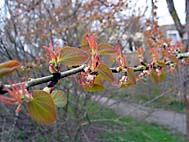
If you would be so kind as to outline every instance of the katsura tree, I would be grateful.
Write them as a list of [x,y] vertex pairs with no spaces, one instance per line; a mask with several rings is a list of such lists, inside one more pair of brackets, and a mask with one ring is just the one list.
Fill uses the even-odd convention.
[[[53,48],[52,41],[50,41],[49,47],[43,46],[44,49],[49,60],[49,67],[48,69],[51,75],[22,82],[17,83],[9,81],[9,84],[1,83],[1,94],[0,99],[4,104],[16,106],[16,113],[18,113],[24,109],[28,109],[27,110],[32,119],[42,124],[53,124],[56,120],[56,107],[64,107],[67,101],[66,95],[63,90],[58,90],[54,89],[60,79],[73,75],[78,85],[86,91],[91,92],[97,92],[106,89],[103,83],[107,82],[112,85],[121,88],[127,88],[134,85],[139,81],[142,81],[146,76],[150,76],[153,82],[156,83],[162,82],[165,78],[167,73],[174,74],[179,68],[179,59],[181,59],[183,64],[187,65],[189,52],[183,52],[183,45],[180,43],[174,46],[170,46],[170,39],[165,39],[159,29],[157,22],[148,20],[146,26],[152,28],[144,33],[146,37],[148,47],[150,51],[151,58],[151,62],[145,62],[143,55],[144,51],[142,48],[138,48],[137,53],[140,64],[134,67],[130,66],[127,66],[126,60],[126,56],[122,53],[119,41],[115,46],[105,43],[97,43],[95,36],[91,33],[86,33],[82,39],[82,45],[81,49],[67,46]],[[0,76],[3,77],[22,67],[21,66],[21,62],[14,60],[9,61],[0,64]],[[48,82],[46,87],[41,90],[30,90],[28,88]],[[113,62],[115,62],[114,67],[111,67],[100,59],[104,56]],[[68,70],[61,72],[61,66],[66,66]],[[113,74],[118,73],[122,75],[116,79]],[[24,103],[26,104],[26,108],[24,108]]]
[[[145,48],[137,48],[137,55],[139,63],[136,67],[127,64],[127,56],[122,51],[122,47],[121,40],[117,40],[116,44],[108,44],[101,39],[99,43],[97,40],[104,31],[114,31],[121,36],[121,31],[127,30],[127,28],[122,29],[129,20],[125,19],[122,24],[114,14],[122,9],[120,7],[127,7],[126,3],[120,2],[116,4],[111,4],[105,1],[94,1],[90,3],[87,2],[83,4],[80,0],[73,3],[65,2],[63,7],[56,7],[52,1],[48,3],[43,3],[40,1],[28,3],[25,1],[19,0],[14,2],[10,0],[6,2],[8,10],[11,15],[11,19],[5,19],[5,35],[9,35],[1,39],[2,44],[2,53],[6,52],[6,56],[11,60],[0,64],[0,76],[2,80],[0,88],[0,101],[6,105],[15,107],[15,112],[17,116],[24,111],[35,121],[40,124],[47,125],[55,125],[58,117],[58,110],[69,106],[70,97],[78,98],[78,96],[83,97],[81,90],[94,93],[104,91],[111,85],[118,89],[127,88],[135,85],[139,81],[143,81],[149,76],[154,83],[162,83],[168,74],[174,75],[179,69],[180,59],[182,64],[187,66],[189,53],[183,50],[183,43],[178,43],[174,46],[170,46],[171,39],[164,38],[162,32],[160,32],[158,24],[155,20],[147,20],[145,25],[147,30],[144,32]],[[10,74],[17,72],[20,76],[27,72],[22,62],[34,61],[30,65],[37,68],[37,73],[41,70],[40,66],[48,62],[48,65],[43,67],[43,77],[33,76],[22,78],[17,78],[22,81],[17,82],[9,79]],[[77,138],[77,133],[85,122],[90,123],[86,113],[82,111],[82,116],[78,116],[81,111],[76,111],[78,126],[74,134]],[[77,30],[83,28],[82,23],[87,22],[83,25],[90,27],[91,31],[87,31],[81,38],[81,43],[78,43],[78,39]],[[65,84],[61,84],[61,89],[56,89],[60,86],[60,80],[64,80],[68,81],[74,79],[73,87],[79,86],[81,88],[79,91],[74,88],[71,89],[63,86],[69,86],[69,83]],[[53,43],[53,39],[58,37],[62,38],[68,46]],[[92,20],[97,23],[100,23],[99,31],[93,32],[94,28],[90,22]],[[148,50],[150,60],[146,61],[143,54]],[[5,43],[7,37],[15,52],[10,52],[9,43]],[[35,47],[34,54],[29,46],[24,47],[25,44]],[[49,45],[44,46],[41,41],[49,42]],[[70,96],[69,92],[76,93],[75,96]],[[18,10],[14,14],[13,11],[14,8]],[[110,9],[108,12],[104,11],[105,8]],[[74,108],[79,109],[78,103]],[[138,22],[137,16],[134,20]],[[112,13],[112,6],[115,13]],[[27,20],[20,20],[25,17]],[[9,80],[7,85],[5,80]],[[35,85],[39,89],[34,89]],[[65,113],[63,119],[67,117]],[[21,15],[25,13],[26,17]],[[13,32],[8,29],[14,29]],[[133,28],[131,32],[135,33]],[[35,55],[40,55],[39,58]],[[73,78],[68,77],[73,75]],[[28,24],[21,23],[28,22]],[[115,74],[119,74],[117,77]]]

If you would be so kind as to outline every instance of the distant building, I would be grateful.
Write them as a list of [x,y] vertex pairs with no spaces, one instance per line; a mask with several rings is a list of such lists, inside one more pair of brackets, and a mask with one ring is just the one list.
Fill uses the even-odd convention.
[[168,38],[171,38],[172,40],[170,44],[173,45],[177,44],[175,43],[182,40],[181,39],[177,30],[176,29],[176,28],[174,24],[170,25],[164,25],[160,27],[160,28],[164,35],[165,36]]

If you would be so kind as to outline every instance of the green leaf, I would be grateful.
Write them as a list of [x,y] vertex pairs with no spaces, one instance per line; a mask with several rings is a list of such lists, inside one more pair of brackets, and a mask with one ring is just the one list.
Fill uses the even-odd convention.
[[105,90],[104,86],[98,84],[94,84],[94,86],[92,87],[85,87],[84,89],[89,92],[97,92],[104,91]]
[[166,63],[162,60],[158,60],[157,59],[156,64],[161,67],[165,67],[166,65]]
[[159,82],[163,82],[164,81],[166,77],[166,73],[164,72],[162,72],[159,77]]
[[15,71],[19,68],[20,68],[20,62],[19,62],[15,60],[10,60],[12,61],[8,61],[0,64],[0,77],[7,75]]
[[156,84],[161,82],[165,80],[166,76],[166,74],[167,73],[163,72],[159,75],[158,76],[157,71],[156,73],[155,71],[151,73],[150,76],[152,80],[153,83],[157,83]]
[[101,55],[115,55],[115,53],[116,53],[114,49],[110,44],[105,43],[102,43],[98,44],[98,49],[99,47],[98,53]]
[[107,65],[101,62],[100,63],[97,68],[97,72],[98,72],[100,76],[101,74],[101,77],[105,80],[109,82],[112,82],[114,79],[112,72]]
[[61,62],[62,62],[67,65],[74,66],[83,64],[87,62],[89,58],[89,56],[86,51],[82,50],[78,48],[70,47],[67,46],[61,49],[61,51],[62,59],[61,57]]
[[154,70],[150,75],[152,82],[157,84],[158,82],[159,84],[159,79],[157,78],[159,78],[156,72]]
[[97,75],[94,81],[95,85],[96,84],[102,85],[102,76],[101,75]]
[[128,83],[126,84],[122,84],[120,88],[128,88],[132,86],[133,85]]
[[126,84],[122,84],[121,87],[122,88],[127,88],[132,86],[136,84],[136,76],[134,71],[133,68],[129,67],[128,66],[127,71],[128,80]]
[[94,86],[92,87],[85,87],[84,89],[89,92],[98,92],[106,90],[105,89],[103,85],[102,84],[101,76],[99,75],[98,74],[94,81]]
[[59,90],[54,90],[51,95],[53,99],[56,106],[59,107],[64,107],[67,103],[67,96],[63,91]]
[[179,71],[178,60],[176,57],[177,56],[171,55],[169,57],[170,61],[174,62],[175,64],[175,68],[177,72]]
[[45,124],[48,125],[53,123],[54,122],[55,122],[57,116],[56,115],[56,110],[55,105],[52,98],[50,94],[44,91],[40,90],[37,90],[33,91],[33,96],[32,94],[33,100],[28,103],[27,105],[28,111],[32,119],[41,124]]

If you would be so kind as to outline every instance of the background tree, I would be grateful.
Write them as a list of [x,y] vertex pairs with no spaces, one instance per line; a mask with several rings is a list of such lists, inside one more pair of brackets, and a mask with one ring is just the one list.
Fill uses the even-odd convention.
[[[185,8],[186,14],[185,25],[182,25],[179,17],[175,8],[174,3],[172,0],[166,0],[169,12],[170,12],[170,16],[171,15],[177,30],[178,31],[183,43],[184,43],[185,47],[184,48],[185,51],[188,51],[189,46],[188,48],[189,27],[189,1],[187,0],[185,2]],[[181,79],[182,83],[181,90],[183,94],[186,106],[186,114],[187,134],[187,138],[189,141],[189,101],[187,96],[188,96],[188,79],[188,67],[184,67],[186,68],[182,68],[181,73]]]

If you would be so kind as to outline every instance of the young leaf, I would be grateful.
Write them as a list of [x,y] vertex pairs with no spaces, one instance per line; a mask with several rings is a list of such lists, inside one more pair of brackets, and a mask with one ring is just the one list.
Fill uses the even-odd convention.
[[159,82],[163,82],[164,81],[166,77],[166,73],[164,72],[162,72],[159,76]]
[[136,84],[136,76],[134,70],[132,68],[128,67],[127,71],[128,79],[128,83],[133,85]]
[[174,62],[175,64],[175,68],[177,72],[179,71],[178,60],[174,55],[170,55],[169,57],[170,61]]
[[56,110],[55,105],[52,98],[50,94],[44,91],[40,90],[35,90],[33,93],[32,98],[33,96],[33,100],[28,103],[27,105],[29,114],[30,114],[31,118],[41,124],[45,124],[48,125],[54,123],[56,119]]
[[50,94],[52,89],[51,87],[46,87],[42,89],[44,90],[42,91],[44,91]]
[[98,84],[94,84],[94,86],[92,87],[85,87],[84,89],[89,92],[99,92],[104,90],[105,89],[104,86]]
[[62,47],[61,52],[62,57],[61,62],[62,62],[67,65],[74,66],[83,64],[87,62],[89,58],[89,57],[86,51],[82,50],[78,48],[70,47],[67,46],[63,48]]
[[127,72],[128,80],[125,84],[121,84],[121,88],[127,88],[136,84],[136,76],[134,71],[133,68],[129,68],[131,67],[127,68]]
[[114,79],[112,72],[107,65],[101,62],[100,63],[97,68],[97,72],[98,72],[100,76],[101,74],[101,77],[105,80],[109,82],[112,82]]
[[101,56],[102,55],[112,55],[116,54],[115,49],[109,44],[105,43],[102,43],[98,44],[98,49],[99,47],[98,52]]
[[157,59],[156,64],[161,67],[165,67],[166,65],[166,63],[162,60],[158,60]]
[[154,70],[150,75],[152,82],[157,84],[158,82],[159,84],[159,79],[157,78],[159,78],[156,72]]
[[88,38],[86,38],[88,33],[85,33],[82,37],[81,45],[81,49],[86,50],[84,51],[89,51],[90,50],[89,45],[87,39]]
[[4,68],[8,68],[20,66],[20,62],[19,62],[15,60],[11,60],[0,64],[0,69]]
[[99,75],[97,75],[94,81],[94,86],[92,87],[85,87],[84,89],[89,92],[99,92],[105,90],[104,86],[102,84],[101,76]]
[[137,54],[139,55],[143,55],[144,52],[142,48],[140,47],[141,48],[137,48]]
[[53,99],[56,106],[59,107],[64,107],[67,103],[67,96],[63,91],[59,90],[54,90],[51,95]]
[[165,80],[166,76],[166,74],[167,73],[163,72],[159,75],[158,76],[157,71],[156,73],[155,71],[151,73],[150,76],[152,80],[153,83],[157,83],[156,84],[161,82]]
[[20,62],[19,62],[15,60],[10,60],[12,61],[8,61],[0,64],[0,77],[2,77],[3,76],[11,73],[18,69],[20,66]]
[[87,34],[86,37],[87,40],[90,48],[91,48],[92,52],[92,54],[96,54],[98,50],[98,46],[95,38],[93,34]]
[[120,88],[128,88],[132,86],[133,84],[128,83],[126,84],[122,84]]

